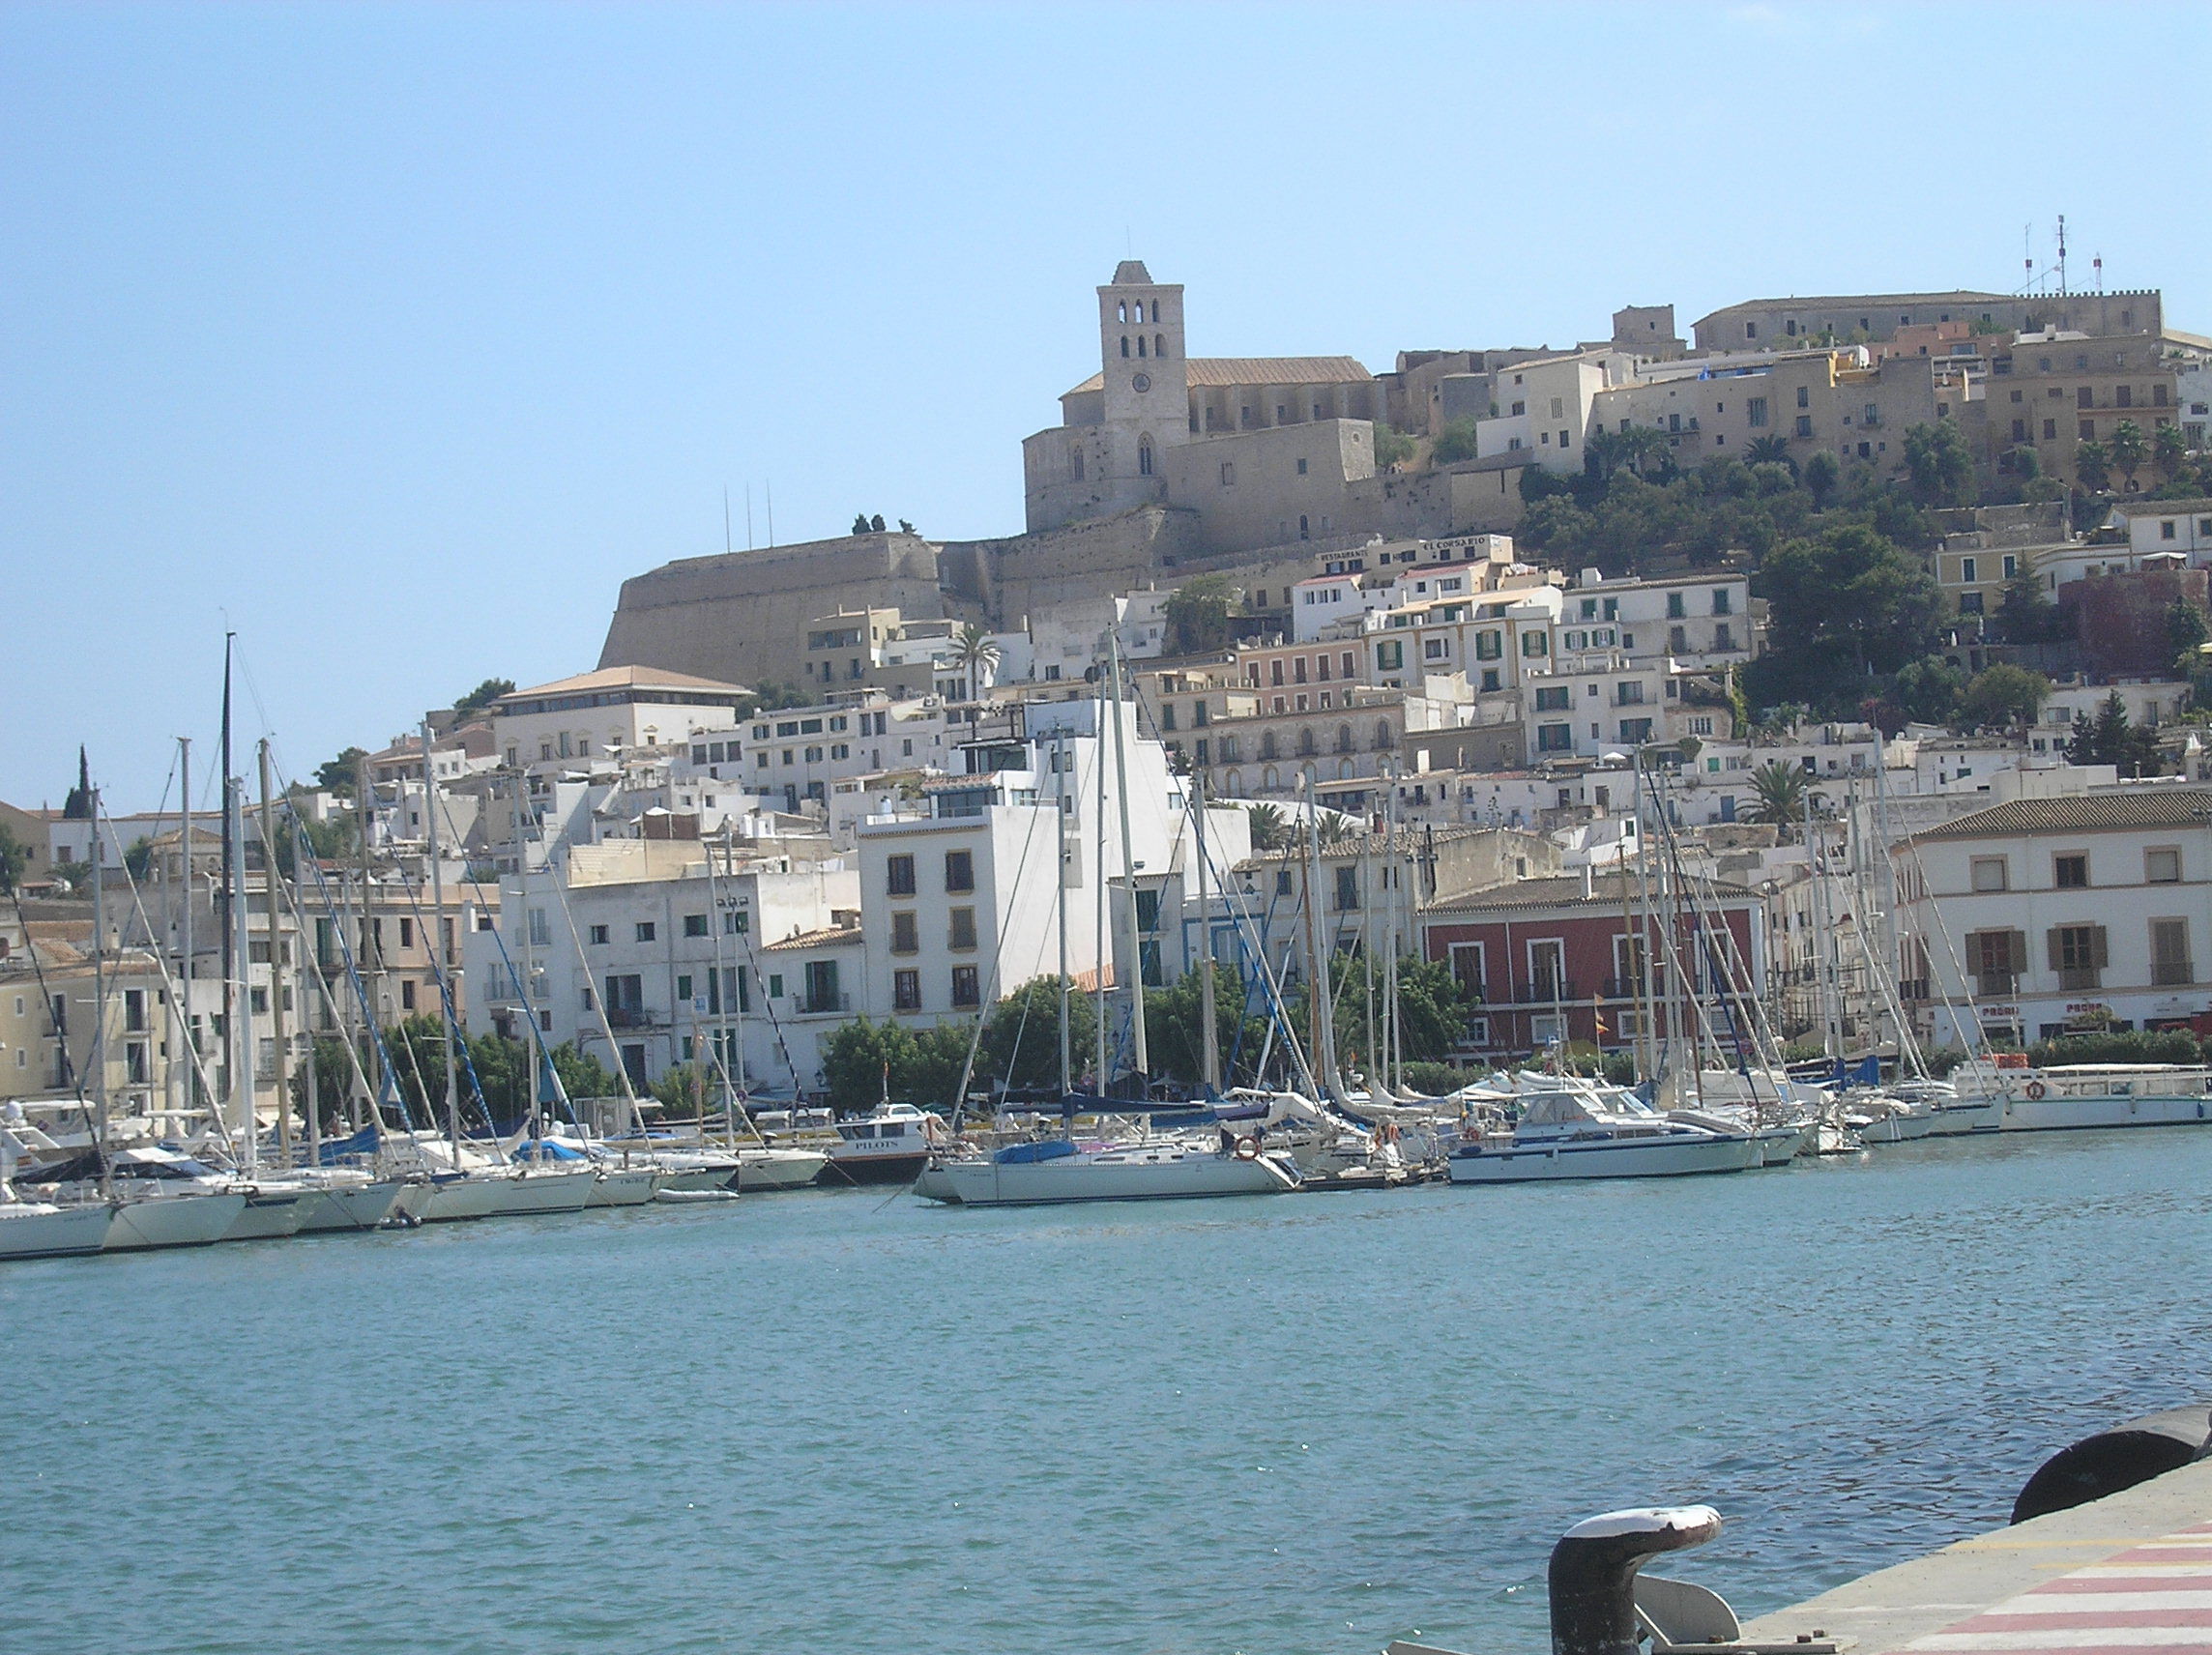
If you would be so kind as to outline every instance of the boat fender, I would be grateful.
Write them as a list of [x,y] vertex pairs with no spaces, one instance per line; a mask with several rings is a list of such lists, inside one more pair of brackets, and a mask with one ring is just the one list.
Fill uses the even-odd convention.
[[2030,1100],[2040,1100],[2047,1095],[2047,1089],[2043,1082],[2037,1081],[2030,1081],[2024,1089],[2025,1094]]
[[2010,1520],[2015,1524],[2101,1498],[2204,1458],[2212,1449],[2212,1407],[2200,1404],[2145,1416],[2075,1442],[2045,1462],[2030,1477],[2016,1500]]
[[1719,1513],[1706,1505],[1674,1508],[1644,1508],[1612,1512],[1578,1523],[1554,1546],[1548,1571],[1553,1655],[1637,1655],[1641,1635],[1634,1598],[1635,1577],[1647,1557],[1703,1544],[1718,1533],[1723,1524]]
[[1256,1160],[1260,1152],[1261,1145],[1257,1136],[1247,1135],[1237,1138],[1234,1147],[1234,1154],[1237,1159],[1244,1161]]

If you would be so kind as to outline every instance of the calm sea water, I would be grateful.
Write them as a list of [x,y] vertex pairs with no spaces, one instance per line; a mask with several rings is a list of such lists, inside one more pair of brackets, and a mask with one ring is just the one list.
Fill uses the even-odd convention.
[[1544,1648],[1544,1558],[1567,1523],[1617,1504],[1711,1500],[1730,1520],[1722,1539],[1675,1565],[1755,1613],[2000,1521],[2042,1456],[2104,1423],[2211,1391],[2212,1133],[2152,1132],[1908,1147],[1848,1162],[1692,1182],[1422,1192],[1021,1212],[953,1212],[862,1191],[10,1267],[0,1274],[0,1650],[47,1652],[803,1651],[1371,1652],[1405,1635],[1484,1653]]

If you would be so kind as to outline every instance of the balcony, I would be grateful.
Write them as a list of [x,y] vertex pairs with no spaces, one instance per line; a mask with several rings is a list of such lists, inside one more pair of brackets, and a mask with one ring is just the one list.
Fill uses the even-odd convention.
[[1618,1000],[1641,998],[1646,991],[1644,979],[1638,976],[1611,976],[1604,979],[1603,993],[1606,998]]
[[1978,998],[1991,999],[2009,999],[2018,992],[2018,974],[2009,971],[1985,971],[1977,973],[1975,993]]
[[1532,980],[1516,985],[1515,1003],[1541,1005],[1573,1001],[1578,998],[1576,986],[1570,979],[1546,975],[1541,975]]
[[641,1005],[607,1006],[605,1014],[608,1025],[613,1029],[645,1029],[653,1026],[654,1019],[650,1011]]
[[851,1008],[851,995],[841,994],[810,995],[802,1000],[798,1008],[800,1015],[828,1015],[847,1013]]
[[2093,991],[2100,988],[2101,971],[2096,967],[2068,967],[2060,969],[2058,973],[2059,986],[2062,991]]
[[2153,986],[2185,986],[2196,981],[2193,963],[2187,960],[2177,961],[2154,961],[2151,970],[2151,981]]

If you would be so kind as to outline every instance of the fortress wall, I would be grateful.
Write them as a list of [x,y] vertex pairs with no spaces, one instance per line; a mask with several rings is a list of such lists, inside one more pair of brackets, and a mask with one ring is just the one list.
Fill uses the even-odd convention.
[[934,619],[944,615],[938,582],[938,548],[920,537],[896,533],[857,537],[678,561],[625,582],[598,665],[648,665],[749,685],[771,680],[794,684],[802,678],[808,624],[841,608],[898,607],[906,618]]

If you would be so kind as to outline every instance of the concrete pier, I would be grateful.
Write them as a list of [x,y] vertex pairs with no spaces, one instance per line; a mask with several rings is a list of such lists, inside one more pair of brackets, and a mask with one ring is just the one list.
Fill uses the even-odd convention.
[[1854,1655],[1911,1650],[1931,1655],[2010,1655],[2048,1651],[2212,1652],[2212,1461],[2194,1464],[2091,1503],[1962,1541],[1934,1553],[1880,1571],[1744,1625],[1744,1641],[1775,1645],[1824,1635]]

